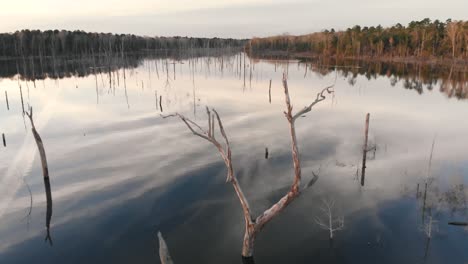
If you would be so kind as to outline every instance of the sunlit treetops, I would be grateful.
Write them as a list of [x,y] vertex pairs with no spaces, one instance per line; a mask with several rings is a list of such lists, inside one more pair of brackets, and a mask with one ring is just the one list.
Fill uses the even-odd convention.
[[253,38],[245,47],[255,53],[259,53],[267,51],[278,51],[292,53],[310,53],[316,55],[344,57],[379,56],[402,57],[439,57],[468,58],[468,22],[447,20],[445,23],[438,20],[432,21],[427,18],[420,21],[412,21],[406,26],[399,24],[386,28],[381,26],[363,27],[357,25],[344,31],[337,31],[333,29],[301,36],[284,35],[262,38]]

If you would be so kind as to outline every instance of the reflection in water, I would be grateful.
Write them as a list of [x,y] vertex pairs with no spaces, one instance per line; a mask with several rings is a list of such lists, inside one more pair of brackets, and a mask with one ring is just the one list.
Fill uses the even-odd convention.
[[52,245],[53,244],[52,239],[50,233],[50,225],[52,214],[52,196],[50,184],[50,179],[45,177],[44,176],[44,181],[46,196],[46,202],[47,206],[46,213],[46,229],[47,235],[46,233],[45,241],[49,241],[50,245]]
[[[468,66],[463,66],[455,65],[449,66],[419,63],[394,63],[346,60],[318,60],[320,61],[304,62],[304,70],[326,75],[338,68],[341,76],[348,78],[348,83],[352,86],[356,85],[358,76],[362,76],[369,80],[381,77],[385,77],[389,79],[392,86],[400,82],[405,89],[414,90],[419,94],[423,94],[425,89],[430,92],[436,87],[449,98],[454,97],[460,99],[468,99]],[[272,60],[276,67],[278,61]],[[257,62],[259,60],[254,58]]]
[[371,150],[369,149],[368,148],[368,138],[369,126],[369,122],[370,114],[368,113],[367,112],[365,126],[364,139],[363,150],[362,148],[363,156],[362,161],[361,180],[361,186],[364,186],[365,182],[365,175],[366,165],[367,153]]
[[52,239],[50,233],[50,225],[52,214],[52,197],[50,183],[48,165],[45,151],[43,143],[41,138],[35,127],[33,119],[33,109],[34,108],[30,107],[29,112],[24,112],[30,120],[33,135],[37,145],[39,151],[41,162],[44,182],[46,197],[46,202],[47,206],[46,213],[46,230],[47,233],[44,241],[48,241],[51,246],[53,244]]
[[319,217],[316,217],[316,222],[321,228],[326,230],[329,231],[329,237],[332,241],[334,237],[334,233],[343,229],[345,225],[344,222],[344,217],[336,217],[335,214],[336,213],[335,202],[333,199],[328,199],[324,198],[323,200],[322,198],[322,205],[320,209],[325,217],[327,219],[323,220]]
[[[38,259],[48,263],[80,262],[95,263],[155,263],[154,230],[163,230],[176,263],[239,263],[238,248],[243,237],[242,213],[233,190],[224,187],[224,167],[206,145],[191,138],[176,120],[163,121],[159,116],[161,105],[166,113],[178,112],[199,123],[204,121],[204,105],[210,105],[223,113],[223,122],[229,128],[238,180],[252,203],[252,214],[261,214],[287,191],[290,185],[292,163],[286,123],[281,112],[284,102],[280,72],[288,71],[294,109],[301,109],[323,86],[334,81],[333,64],[289,61],[255,61],[239,53],[232,55],[181,59],[141,55],[134,64],[130,55],[114,59],[123,65],[109,68],[107,58],[96,58],[96,66],[90,58],[86,75],[80,78],[72,68],[62,69],[65,62],[56,62],[56,76],[68,76],[56,81],[54,71],[36,87],[26,78],[20,60],[18,72],[13,61],[10,77],[1,79],[0,88],[8,92],[10,111],[1,107],[2,130],[8,137],[8,147],[0,150],[0,263],[31,263]],[[468,132],[466,100],[458,100],[455,91],[450,99],[439,89],[444,78],[457,82],[465,80],[460,70],[441,67],[413,66],[381,66],[350,63],[337,68],[336,95],[331,102],[321,104],[303,119],[297,133],[300,144],[303,179],[314,185],[312,191],[305,192],[279,217],[266,226],[256,244],[255,255],[257,263],[346,263],[350,261],[366,264],[380,260],[384,263],[421,263],[426,249],[427,236],[420,229],[433,218],[440,230],[432,236],[426,256],[428,263],[461,263],[468,258],[466,230],[448,223],[466,223],[467,148],[463,140]],[[45,182],[35,176],[40,174],[41,166],[29,160],[36,147],[32,137],[24,136],[20,84],[22,88],[24,106],[35,105],[35,125],[48,145],[47,156],[54,187],[53,226],[51,231],[52,197],[43,194]],[[319,229],[315,222],[322,197],[333,197],[341,206],[339,214],[346,218],[346,227],[335,236],[330,250],[329,233]],[[379,143],[379,156],[368,155],[365,187],[356,179],[362,164],[363,120],[366,113],[372,113],[372,126],[369,132],[369,146]],[[425,199],[424,194],[429,148],[434,134],[438,135],[432,166]],[[43,214],[55,242],[53,250],[43,245]],[[29,231],[22,220],[32,197],[34,202]],[[26,186],[10,175],[24,177],[31,186],[31,196]],[[430,85],[415,85],[426,77],[436,80]],[[78,252],[87,252],[79,257],[65,260],[63,256],[76,256]],[[419,182],[418,199],[413,194]],[[40,64],[33,69],[40,76]]]
[[[295,121],[311,111],[313,107],[326,99],[327,95],[334,93],[334,87],[336,83],[336,78],[334,84],[326,87],[317,94],[315,99],[308,105],[294,114],[290,98],[286,72],[283,75],[283,85],[285,97],[285,102],[287,110],[283,113],[288,121],[291,139],[292,156],[294,171],[294,179],[289,191],[266,210],[257,217],[253,215],[248,201],[243,192],[233,168],[231,148],[228,138],[226,134],[221,120],[216,110],[212,109],[213,116],[207,106],[206,109],[208,120],[208,130],[204,130],[201,126],[182,115],[178,113],[168,116],[163,116],[163,118],[176,116],[181,119],[193,134],[206,140],[214,145],[218,150],[225,163],[228,172],[226,181],[232,184],[243,210],[245,226],[244,236],[242,250],[242,260],[244,264],[254,264],[254,244],[257,236],[262,229],[273,219],[278,215],[304,191],[314,184],[306,184],[304,188],[301,185],[302,171],[296,133]],[[330,206],[327,204],[329,209],[330,223],[329,229],[331,240],[333,237],[333,232],[342,229],[344,221],[341,226],[335,227],[332,224],[333,220]],[[216,139],[216,131],[215,127],[218,127],[219,132],[225,140],[224,148]],[[268,151],[266,148],[265,153],[265,159],[268,159]]]
[[[113,78],[120,82],[120,77],[116,71],[123,68],[132,69],[139,67],[144,59],[166,59],[165,68],[167,75],[167,80],[169,80],[169,65],[168,58],[177,61],[210,56],[220,57],[231,56],[240,50],[236,48],[204,49],[179,50],[158,51],[142,53],[134,53],[117,55],[83,56],[77,58],[73,57],[60,57],[45,59],[33,58],[27,59],[30,61],[20,60],[0,60],[0,78],[11,78],[18,74],[22,80],[30,81],[43,80],[47,78],[60,79],[74,77],[85,77],[92,74],[95,75],[96,83],[98,77],[102,78],[102,75],[109,75],[109,87],[113,86]],[[175,66],[177,62],[171,62],[173,65],[173,75],[174,81],[176,76]],[[159,74],[157,63],[155,66],[159,79]],[[125,70],[123,78],[125,79]],[[113,77],[114,73],[117,77]]]

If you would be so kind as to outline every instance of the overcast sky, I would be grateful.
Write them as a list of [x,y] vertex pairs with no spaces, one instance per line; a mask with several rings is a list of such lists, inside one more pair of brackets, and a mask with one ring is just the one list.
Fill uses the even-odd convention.
[[444,21],[448,18],[468,20],[468,0],[307,0],[250,0],[86,0],[0,0],[0,26],[0,32],[12,32],[19,29],[55,29],[82,30],[96,32],[129,33],[152,36],[192,36],[249,38],[253,36],[265,36],[284,33],[299,34],[323,30],[327,28],[344,29],[357,24],[364,25],[381,25],[386,26],[398,23],[406,24],[412,20],[419,20],[427,17]]

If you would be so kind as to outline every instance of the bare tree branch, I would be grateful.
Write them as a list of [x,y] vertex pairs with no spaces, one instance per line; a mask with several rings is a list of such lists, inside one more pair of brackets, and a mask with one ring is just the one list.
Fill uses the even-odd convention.
[[[301,165],[295,127],[295,119],[299,116],[310,111],[312,107],[326,98],[325,93],[333,93],[332,86],[327,87],[317,94],[316,100],[293,116],[286,75],[287,74],[283,74],[283,84],[285,96],[285,101],[287,109],[284,113],[288,122],[290,130],[292,158],[294,170],[294,175],[292,184],[289,190],[281,199],[266,210],[254,220],[252,216],[248,202],[242,190],[234,173],[232,162],[232,157],[230,144],[218,112],[214,109],[206,108],[208,119],[208,131],[204,130],[196,123],[184,116],[178,113],[166,116],[162,116],[163,118],[172,117],[179,117],[193,134],[202,138],[212,143],[218,150],[225,163],[227,170],[227,177],[226,182],[230,182],[235,190],[243,210],[245,223],[245,231],[242,252],[243,259],[251,259],[253,256],[253,249],[256,236],[263,227],[289,205],[294,199],[300,195],[301,173]],[[215,115],[217,120],[219,131],[225,142],[224,146],[215,139]],[[304,189],[313,185],[318,178],[317,174],[313,173],[314,177],[306,186]],[[196,127],[199,133],[193,128]],[[214,115],[210,114],[212,110]]]
[[[193,134],[198,136],[208,141],[214,145],[218,150],[220,154],[224,161],[228,171],[227,176],[226,182],[230,182],[233,186],[240,201],[244,213],[244,217],[247,224],[252,225],[253,223],[249,204],[240,186],[236,177],[235,177],[232,163],[231,150],[228,138],[225,131],[221,120],[216,110],[212,109],[213,112],[217,119],[220,132],[225,141],[225,148],[216,140],[214,133],[209,132],[207,132],[203,129],[199,125],[188,118],[178,113],[166,116],[163,116],[163,118],[172,117],[179,117],[186,125]],[[215,119],[211,120],[211,112],[207,107],[207,116],[209,117],[208,126],[211,127],[213,132],[214,132],[214,120]],[[203,134],[197,132],[193,129],[192,125],[198,128]]]
[[[325,100],[326,99],[325,92],[328,94],[330,94],[334,93],[334,88],[336,81],[336,77],[335,80],[333,84],[324,88],[318,93],[317,94],[316,99],[309,105],[305,107],[294,115],[293,118],[293,120],[295,120],[299,117],[311,111],[313,107],[314,106],[319,103]],[[283,82],[285,81],[284,79]]]

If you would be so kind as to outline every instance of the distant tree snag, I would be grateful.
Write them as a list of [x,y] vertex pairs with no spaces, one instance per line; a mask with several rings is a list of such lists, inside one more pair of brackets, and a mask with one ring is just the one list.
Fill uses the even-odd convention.
[[52,198],[48,166],[45,149],[44,148],[43,142],[40,136],[35,127],[33,119],[33,110],[31,106],[28,112],[24,112],[30,120],[33,135],[37,145],[39,151],[41,162],[45,188],[47,208],[46,213],[46,229],[47,233],[46,236],[45,241],[49,241],[50,245],[53,245],[52,239],[50,233],[50,225],[52,214]]
[[9,104],[7,91],[5,91],[5,98],[7,109],[7,110],[11,110],[9,108]]
[[[283,74],[283,84],[285,96],[285,101],[287,109],[284,113],[289,125],[291,140],[293,167],[294,165],[294,175],[292,184],[288,192],[278,201],[256,218],[252,215],[249,203],[242,190],[234,171],[232,160],[231,146],[220,117],[217,111],[213,109],[206,108],[208,119],[208,130],[206,130],[196,123],[183,115],[178,113],[166,116],[162,116],[163,118],[172,117],[179,117],[193,134],[206,140],[214,145],[220,154],[224,162],[227,169],[227,175],[226,182],[231,183],[237,195],[243,211],[245,226],[245,230],[242,249],[242,257],[243,263],[253,263],[254,245],[255,239],[258,234],[265,226],[268,223],[288,206],[293,200],[299,196],[301,192],[311,186],[319,178],[315,175],[310,183],[301,188],[301,165],[295,127],[295,121],[302,115],[311,111],[313,106],[326,99],[326,94],[330,94],[334,92],[333,85],[326,87],[318,93],[315,100],[296,114],[293,113],[293,108],[291,104],[286,74]],[[215,138],[214,124],[216,122],[224,142],[222,143]],[[212,111],[215,115],[210,115]]]

